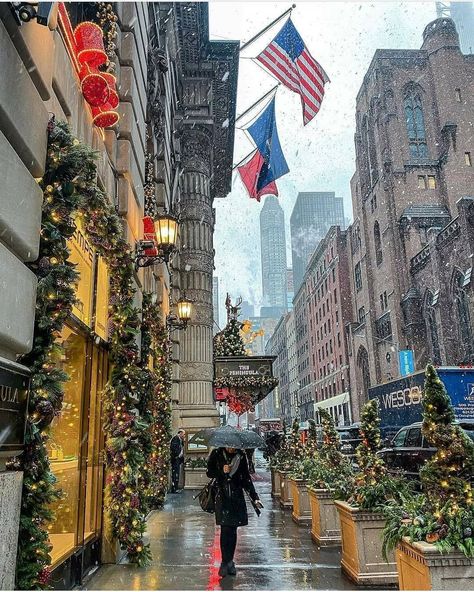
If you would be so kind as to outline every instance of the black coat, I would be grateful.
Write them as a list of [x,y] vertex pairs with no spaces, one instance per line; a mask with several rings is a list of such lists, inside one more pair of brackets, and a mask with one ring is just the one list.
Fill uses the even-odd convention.
[[[248,492],[252,500],[257,501],[258,497],[249,473],[247,458],[244,453],[236,452],[242,456],[238,469],[235,474],[230,478],[223,470],[224,465],[229,464],[232,456],[222,448],[212,451],[208,460],[207,477],[217,479],[215,507],[216,524],[226,526],[244,526],[248,524],[248,516],[244,490]],[[227,455],[227,461],[225,455]]]
[[177,434],[171,439],[170,446],[170,458],[172,463],[183,462],[184,459],[183,456],[180,456],[183,449],[183,444],[181,439]]

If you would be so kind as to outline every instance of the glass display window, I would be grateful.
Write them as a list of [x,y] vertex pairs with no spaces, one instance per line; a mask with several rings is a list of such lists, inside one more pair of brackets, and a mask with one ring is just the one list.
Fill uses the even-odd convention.
[[61,413],[52,421],[48,449],[52,470],[57,479],[57,485],[62,491],[62,498],[51,505],[55,518],[48,528],[52,547],[52,557],[53,565],[75,548],[78,542],[77,534],[78,529],[80,473],[81,422],[83,407],[83,397],[86,375],[86,353],[87,345],[85,337],[66,325],[63,330],[58,341],[63,349],[56,362],[59,367],[69,374],[69,381],[64,384],[64,398]]
[[64,387],[64,398],[61,414],[52,421],[48,449],[52,470],[57,479],[57,486],[63,493],[62,497],[51,506],[55,516],[48,528],[52,550],[52,564],[54,568],[78,548],[100,535],[102,523],[102,505],[104,462],[103,456],[104,444],[101,416],[101,394],[108,379],[108,355],[105,349],[96,345],[71,324],[65,326],[58,341],[63,350],[56,360],[56,364],[70,376]]

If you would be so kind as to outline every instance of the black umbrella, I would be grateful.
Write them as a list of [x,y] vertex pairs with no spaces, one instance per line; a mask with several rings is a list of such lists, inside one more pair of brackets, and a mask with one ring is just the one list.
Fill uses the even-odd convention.
[[223,427],[205,429],[198,432],[188,441],[192,444],[206,445],[213,447],[227,447],[241,449],[251,449],[260,447],[264,445],[264,441],[257,433],[247,430],[243,430],[237,429],[228,425]]

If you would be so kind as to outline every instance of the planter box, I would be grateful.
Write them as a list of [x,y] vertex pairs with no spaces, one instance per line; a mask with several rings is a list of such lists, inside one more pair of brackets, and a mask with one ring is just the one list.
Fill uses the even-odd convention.
[[338,510],[341,527],[342,551],[341,567],[344,573],[357,584],[385,587],[396,585],[398,581],[394,554],[389,559],[389,563],[385,562],[382,555],[382,537],[385,520],[382,514],[359,509],[341,501],[333,502]]
[[406,538],[397,546],[396,557],[400,590],[455,590],[470,589],[474,580],[474,558],[468,558],[458,550],[441,554],[434,545],[424,542],[411,542]]
[[206,468],[185,468],[185,484],[184,489],[201,489],[210,481],[206,474]]
[[305,480],[299,479],[290,479],[289,481],[291,489],[293,501],[293,506],[292,519],[299,525],[307,525],[311,523],[311,511],[308,492]]
[[291,509],[293,506],[292,491],[291,493],[290,483],[286,472],[280,471],[280,504],[283,508],[287,509]]
[[308,491],[310,503],[312,523],[311,536],[313,541],[320,546],[341,545],[341,531],[339,515],[329,490],[323,489],[310,489]]
[[273,469],[271,470],[272,492],[272,497],[279,498],[280,498],[281,493],[280,488],[280,483],[281,475],[279,471]]

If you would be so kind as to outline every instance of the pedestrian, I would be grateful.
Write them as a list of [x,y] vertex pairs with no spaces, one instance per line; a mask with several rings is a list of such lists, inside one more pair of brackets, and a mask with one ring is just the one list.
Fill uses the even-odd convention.
[[256,508],[263,508],[250,475],[248,465],[247,456],[244,451],[233,448],[217,448],[211,452],[208,460],[207,475],[210,479],[216,479],[215,513],[216,524],[221,526],[220,541],[222,560],[218,575],[222,577],[229,575],[236,575],[236,568],[233,560],[237,541],[237,528],[248,524],[247,506],[244,496],[244,490],[248,493]]
[[176,435],[171,439],[170,446],[170,456],[172,475],[172,484],[171,493],[181,493],[179,485],[181,466],[184,462],[184,442],[185,432],[183,429],[179,429]]

